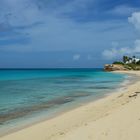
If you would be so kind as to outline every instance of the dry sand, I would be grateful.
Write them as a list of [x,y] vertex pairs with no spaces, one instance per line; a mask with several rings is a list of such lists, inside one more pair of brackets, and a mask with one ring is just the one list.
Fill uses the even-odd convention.
[[[116,93],[92,103],[87,104],[78,108],[72,110],[49,120],[44,121],[18,131],[5,136],[0,138],[0,140],[139,140],[140,138],[140,93],[134,93],[136,92],[140,92],[140,81],[139,81],[127,87],[123,92]],[[131,73],[140,76],[140,72],[136,71],[130,71],[124,73]]]

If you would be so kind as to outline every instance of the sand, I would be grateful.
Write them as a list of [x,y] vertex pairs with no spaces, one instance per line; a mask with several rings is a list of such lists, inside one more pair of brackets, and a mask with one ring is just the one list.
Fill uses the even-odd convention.
[[[136,92],[140,92],[140,81],[137,82],[130,85],[124,90],[108,96],[97,101],[93,102],[87,104],[77,108],[69,111],[49,120],[44,121],[33,125],[23,129],[2,137],[0,137],[0,140],[139,140],[140,138],[140,93],[134,93]],[[140,76],[140,71],[130,71],[125,73],[137,74],[136,75]]]

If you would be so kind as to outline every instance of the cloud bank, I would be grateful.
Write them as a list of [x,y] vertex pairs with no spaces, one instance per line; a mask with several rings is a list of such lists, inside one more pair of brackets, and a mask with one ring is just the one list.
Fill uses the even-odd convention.
[[[140,54],[140,39],[136,39],[133,44],[135,45],[132,47],[123,47],[119,48],[119,45],[115,46],[111,45],[114,46],[110,49],[104,50],[102,54],[106,59],[113,59],[122,57],[124,55],[133,55]],[[133,24],[135,28],[136,28],[139,33],[140,31],[140,12],[135,12],[131,14],[133,15],[132,16],[128,18],[128,21]]]
[[[97,65],[103,63],[104,59],[101,58],[103,50],[106,50],[103,55],[112,57],[116,55],[119,50],[119,54],[131,50],[128,46],[127,51],[125,47],[121,49],[117,49],[119,45],[126,46],[136,37],[133,31],[131,26],[125,19],[133,12],[137,11],[139,7],[138,3],[135,1],[120,1],[114,2],[114,0],[1,0],[0,3],[0,55],[1,59],[0,66],[1,68],[3,63],[5,67],[6,66],[11,66],[12,65],[11,61],[13,61],[13,65],[17,65],[25,63],[25,66],[28,62],[28,66],[32,65],[34,60],[37,60],[35,64],[41,66],[46,66],[53,65],[58,67],[60,64],[60,58],[63,66],[71,64],[71,66],[79,64],[79,66],[83,65],[89,66],[93,66],[93,60],[96,61]],[[131,23],[135,22],[139,16],[135,13],[130,20]],[[109,49],[111,41],[112,45],[112,49]],[[51,61],[52,65],[49,65]],[[114,40],[116,42],[112,42]]]
[[140,30],[140,12],[134,12],[131,17],[128,18],[128,21],[134,25],[136,29]]
[[134,45],[134,47],[127,47],[117,48],[115,47],[108,50],[104,50],[102,54],[106,59],[111,59],[120,58],[124,55],[133,55],[140,54],[140,40],[135,40]]

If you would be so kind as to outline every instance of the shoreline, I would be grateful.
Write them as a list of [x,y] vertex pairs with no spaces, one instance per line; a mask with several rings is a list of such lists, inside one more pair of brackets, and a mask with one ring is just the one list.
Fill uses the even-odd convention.
[[[51,140],[56,140],[66,136],[70,132],[78,129],[85,126],[88,126],[90,122],[94,123],[98,120],[107,116],[112,112],[130,102],[131,102],[131,98],[127,97],[132,93],[130,92],[138,92],[137,89],[138,85],[140,85],[140,81],[136,81],[136,83],[132,83],[131,85],[127,85],[130,87],[128,89],[124,89],[123,92],[118,91],[114,94],[110,94],[105,97],[89,103],[81,105],[82,106],[73,109],[66,112],[64,112],[57,116],[53,118],[39,122],[18,131],[9,134],[2,137],[0,137],[0,140],[12,140],[10,139],[17,140],[15,139],[26,140],[30,139],[38,140],[36,139],[42,140],[46,140],[44,139]],[[126,71],[122,72],[121,70],[121,73],[130,74],[134,74],[140,76],[140,72],[134,71]],[[140,87],[138,90],[140,91]]]
[[[5,127],[0,133],[0,137],[4,137],[5,136],[16,132],[20,130],[25,129],[32,126],[42,122],[52,120],[50,119],[56,118],[56,117],[64,114],[70,111],[86,105],[90,103],[96,102],[97,101],[101,99],[103,99],[110,95],[115,93],[121,90],[124,90],[126,87],[127,86],[137,81],[135,76],[132,80],[132,78],[131,74],[129,75],[131,78],[128,78],[128,75],[124,75],[126,76],[122,82],[116,86],[118,87],[116,87],[110,91],[106,92],[101,96],[97,97],[92,96],[94,95],[84,96],[86,97],[79,99],[81,100],[71,102],[63,106],[57,110],[58,109],[52,111],[48,114],[41,113],[43,114],[37,117],[35,114],[34,118],[30,116],[29,116],[23,120],[15,120],[14,122],[7,126],[2,126]],[[8,127],[11,127],[12,125],[12,128],[8,129]]]

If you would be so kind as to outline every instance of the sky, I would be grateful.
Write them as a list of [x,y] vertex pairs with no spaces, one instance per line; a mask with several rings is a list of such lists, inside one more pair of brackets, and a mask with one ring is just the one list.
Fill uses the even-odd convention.
[[120,60],[123,55],[135,55],[139,58],[140,50],[140,0],[131,1],[133,0],[61,0],[1,0],[0,3],[0,68],[100,68],[106,63],[110,63],[115,60]]

